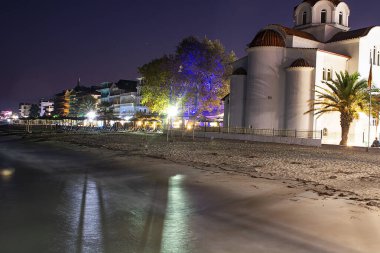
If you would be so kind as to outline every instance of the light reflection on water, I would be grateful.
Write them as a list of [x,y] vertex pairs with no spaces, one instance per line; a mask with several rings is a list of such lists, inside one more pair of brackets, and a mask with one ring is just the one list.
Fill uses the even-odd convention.
[[[75,180],[66,183],[63,193],[63,204],[59,207],[59,211],[63,219],[62,228],[66,235],[62,238],[56,238],[57,244],[63,247],[57,250],[65,252],[103,252],[103,242],[102,227],[98,191],[96,182],[86,177],[84,180]],[[63,239],[63,243],[58,241]]]
[[161,246],[161,252],[165,253],[172,252],[191,252],[190,243],[190,237],[189,216],[190,208],[189,199],[187,194],[183,187],[183,183],[185,178],[183,175],[177,175],[169,178],[168,199],[166,214],[164,224],[162,241]]
[[0,177],[3,181],[7,181],[11,180],[11,179],[15,172],[15,169],[13,168],[0,168]]
[[87,193],[85,197],[84,218],[83,224],[84,224],[83,228],[82,237],[82,252],[102,252],[103,240],[101,222],[101,217],[98,192],[97,188],[97,184],[93,180],[87,182]]

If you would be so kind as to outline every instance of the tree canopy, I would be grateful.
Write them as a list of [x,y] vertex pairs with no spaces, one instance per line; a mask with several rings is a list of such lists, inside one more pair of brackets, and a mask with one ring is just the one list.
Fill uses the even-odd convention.
[[79,98],[78,101],[77,108],[78,106],[78,117],[85,117],[88,112],[92,111],[96,111],[97,107],[97,100],[91,95],[86,95],[84,96]]
[[191,116],[196,116],[205,111],[211,111],[219,109],[221,104],[221,100],[229,91],[229,77],[232,73],[232,68],[231,64],[236,58],[233,52],[228,53],[222,44],[217,40],[210,40],[205,37],[201,40],[195,37],[189,37],[182,40],[178,45],[174,54],[161,57],[150,62],[139,68],[139,72],[144,78],[142,90],[142,103],[148,106],[152,112],[164,113],[169,104],[175,104],[181,108],[183,112],[190,112]]

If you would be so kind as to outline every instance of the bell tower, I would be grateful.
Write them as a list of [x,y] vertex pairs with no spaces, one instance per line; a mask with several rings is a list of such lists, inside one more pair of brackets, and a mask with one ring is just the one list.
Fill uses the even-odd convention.
[[350,30],[349,23],[350,10],[348,6],[345,2],[338,0],[304,0],[302,3],[295,7],[294,14],[294,28],[300,30],[313,34],[318,40],[322,42],[326,42],[333,37],[336,33]]

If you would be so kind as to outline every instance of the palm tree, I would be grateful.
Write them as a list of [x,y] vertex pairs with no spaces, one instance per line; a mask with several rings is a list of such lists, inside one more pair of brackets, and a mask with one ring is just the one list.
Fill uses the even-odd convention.
[[368,85],[367,80],[359,80],[361,74],[357,73],[349,74],[348,71],[337,73],[337,79],[332,81],[322,81],[328,87],[317,86],[316,94],[316,99],[310,101],[311,109],[307,113],[314,112],[314,114],[320,116],[326,113],[336,112],[340,112],[340,123],[342,131],[340,145],[347,146],[348,136],[350,126],[354,119],[359,119],[359,111],[363,111],[368,104],[369,98],[367,89]]

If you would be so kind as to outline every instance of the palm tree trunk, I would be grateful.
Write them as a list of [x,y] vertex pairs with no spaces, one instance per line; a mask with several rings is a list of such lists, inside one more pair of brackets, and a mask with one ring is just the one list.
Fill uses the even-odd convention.
[[350,126],[352,121],[352,117],[349,117],[351,116],[344,113],[341,113],[341,127],[342,131],[341,136],[341,140],[340,145],[345,146],[347,146],[348,141],[348,137]]

